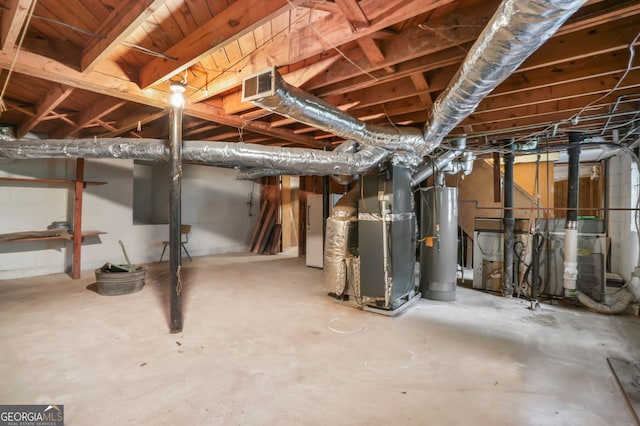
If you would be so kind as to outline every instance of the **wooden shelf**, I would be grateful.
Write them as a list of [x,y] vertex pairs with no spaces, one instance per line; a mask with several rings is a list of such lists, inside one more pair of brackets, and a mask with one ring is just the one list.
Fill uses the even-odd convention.
[[[77,182],[73,180],[59,179],[30,178],[4,177],[0,177],[0,181],[20,183],[36,184],[40,183],[41,184],[68,185],[73,185]],[[85,185],[103,185],[107,182],[93,181],[81,181]]]
[[74,236],[65,230],[30,231],[22,233],[2,234],[0,240],[2,242],[30,242],[60,240],[72,241],[72,258],[71,275],[74,280],[80,278],[81,262],[81,251],[82,243],[85,237],[97,236],[106,233],[101,231],[82,231],[82,209],[84,188],[88,185],[103,185],[107,182],[84,181],[84,158],[79,158],[75,160],[75,179],[57,179],[35,178],[13,177],[4,176],[0,178],[0,185],[4,182],[20,185],[30,185],[34,184],[49,185],[63,185],[74,191],[73,212],[73,222],[70,227],[77,232]]
[[[63,240],[73,241],[74,235],[69,233],[65,233],[65,234],[53,236],[33,237],[21,238],[3,241],[8,243],[19,242],[31,242],[40,241]],[[81,238],[101,235],[106,233],[106,232],[94,230],[87,231],[82,231]]]

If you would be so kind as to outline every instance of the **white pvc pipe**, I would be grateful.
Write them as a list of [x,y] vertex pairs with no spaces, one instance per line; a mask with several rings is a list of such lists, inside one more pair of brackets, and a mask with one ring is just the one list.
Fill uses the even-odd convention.
[[565,296],[570,297],[576,297],[576,286],[578,273],[577,260],[577,252],[578,232],[577,227],[575,222],[571,222],[571,224],[568,223],[565,229],[565,246],[563,284]]

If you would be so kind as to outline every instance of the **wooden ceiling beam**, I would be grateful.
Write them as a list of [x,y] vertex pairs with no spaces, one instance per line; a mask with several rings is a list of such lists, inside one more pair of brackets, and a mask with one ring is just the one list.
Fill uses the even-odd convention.
[[17,139],[24,137],[28,132],[34,128],[72,93],[74,89],[71,87],[67,87],[59,85],[55,85],[52,89],[50,89],[43,100],[39,104],[37,107],[35,116],[31,117],[24,121],[18,126],[16,134]]
[[[509,93],[487,97],[470,116],[465,123],[475,125],[480,122],[499,121],[503,118],[525,117],[551,111],[563,102],[575,99],[581,99],[575,103],[574,107],[584,106],[593,100],[608,93],[618,82],[623,71],[609,75],[589,78],[562,85],[555,85],[534,88],[514,94]],[[419,105],[406,104],[384,110],[378,105],[362,110],[357,109],[351,112],[361,120],[368,120],[367,115],[376,117],[372,119],[382,122],[385,121],[378,117],[384,113],[389,115],[395,122],[402,121],[425,121],[427,115]],[[640,70],[631,71],[616,90],[616,96],[620,93],[630,93],[640,88]]]
[[369,26],[370,24],[368,19],[364,12],[356,0],[335,0],[335,2],[347,20],[348,20],[354,31],[358,31]]
[[521,72],[566,61],[570,59],[574,60],[622,49],[628,50],[629,45],[637,34],[638,30],[638,16],[633,16],[614,21],[551,38],[527,59],[517,71]]
[[[451,53],[459,57],[466,56],[465,48],[456,47],[476,40],[484,27],[498,6],[498,1],[493,0],[484,2],[476,7],[465,9],[459,9],[453,17],[442,18],[427,22],[427,27],[412,26],[392,37],[379,42],[379,49],[385,53],[380,60],[372,64],[365,54],[355,50],[348,52],[349,61],[342,58],[335,63],[328,72],[320,75],[309,82],[310,89],[315,89],[348,79],[362,75],[361,69],[370,72],[392,66],[451,48],[456,48]],[[449,21],[455,17],[456,25],[452,26]],[[362,76],[362,78],[372,80],[370,76]]]
[[[27,75],[55,82],[124,100],[164,109],[167,108],[169,95],[165,92],[151,88],[142,90],[135,83],[96,72],[84,73],[31,52],[21,51],[17,57],[14,66],[14,71]],[[185,114],[221,124],[237,127],[243,127],[250,131],[308,146],[320,148],[324,146],[321,142],[281,129],[270,129],[268,124],[256,121],[246,121],[242,117],[227,115],[222,109],[201,102],[196,104],[186,103],[185,108]],[[15,56],[15,48],[8,51],[0,51],[0,67],[10,67]]]
[[89,72],[93,70],[96,64],[103,60],[145,22],[158,8],[164,4],[167,0],[129,0],[118,4],[118,6],[102,24],[98,29],[96,33],[105,35],[105,38],[92,38],[87,44],[82,51],[80,65],[82,72]]
[[433,105],[433,101],[430,94],[428,93],[429,89],[429,85],[422,72],[417,72],[410,76],[412,82],[416,90],[418,90],[420,99],[423,103],[426,108],[430,110]]
[[[556,35],[560,35],[603,24],[638,14],[640,11],[640,3],[635,1],[623,3],[618,0],[613,8],[604,11],[598,10],[594,10],[593,13],[583,16],[580,15],[580,11],[566,22],[556,33]],[[587,7],[581,8],[587,10]]]
[[115,124],[115,130],[99,136],[106,138],[119,136],[135,129],[141,128],[146,125],[155,121],[168,115],[168,111],[164,110],[154,113],[146,113],[128,116]]
[[240,136],[238,132],[237,131],[235,132],[226,132],[215,135],[209,136],[208,136],[203,140],[213,141],[217,141],[234,142],[236,141],[231,139],[238,139]]
[[99,119],[95,120],[95,121],[98,125],[111,132],[117,131],[117,129],[112,125]]
[[[609,75],[623,72],[627,68],[628,58],[621,55],[619,50],[581,59],[566,61],[552,66],[514,74],[506,80],[495,90],[486,97],[489,98],[504,95],[514,95],[520,92],[536,89],[542,89],[546,87],[566,84],[591,78],[604,77]],[[633,69],[640,66],[640,58],[636,57],[632,65]]]
[[577,94],[573,97],[564,97],[534,104],[517,105],[510,109],[510,113],[505,114],[503,110],[488,110],[475,112],[462,123],[468,125],[473,125],[474,129],[479,124],[507,122],[511,122],[515,120],[521,120],[544,116],[549,114],[553,114],[559,111],[578,111],[595,101],[595,105],[590,105],[588,109],[602,109],[615,103],[617,97],[623,95],[635,94],[639,85],[618,89],[610,94],[606,91],[597,93]]
[[35,0],[10,0],[7,6],[8,10],[3,11],[1,23],[2,27],[0,31],[0,44],[1,50],[5,50],[11,48],[15,45],[21,30],[24,26],[30,7]]
[[332,13],[341,13],[342,11],[336,3],[332,1],[322,0],[311,0],[309,1],[305,1],[300,4],[300,7],[303,7],[309,9],[319,10]]
[[[626,18],[619,22],[610,22],[572,33],[562,32],[561,36],[554,36],[528,59],[515,73],[519,73],[546,66],[550,63],[555,63],[590,56],[591,46],[595,46],[593,54],[623,49],[635,36],[634,18]],[[399,63],[393,75],[387,76],[379,73],[351,51],[346,55],[378,80],[404,77],[415,72],[425,72],[441,66],[457,63],[463,59],[470,44],[429,53],[445,47],[446,43],[439,43],[436,39],[430,40],[430,46],[422,46],[423,56],[411,60],[413,48],[407,47],[415,41],[404,32],[385,41],[386,60],[385,64]],[[329,73],[325,73],[309,82],[307,88],[322,97],[342,93],[369,86],[376,83],[370,76],[362,75],[350,64],[343,60],[338,60]],[[457,16],[465,25],[474,26],[472,12],[459,11]],[[460,42],[465,39],[473,38],[472,34],[463,35],[459,32],[453,40]],[[489,3],[483,7],[490,7]],[[379,69],[382,64],[377,64]]]
[[[262,50],[250,53],[239,66],[238,72],[225,74],[216,80],[215,85],[210,85],[209,98],[241,85],[243,78],[262,71],[266,68],[274,65],[278,66],[298,62],[310,57],[320,55],[327,49],[327,45],[339,46],[367,35],[375,33],[397,23],[410,18],[418,14],[425,13],[456,0],[391,0],[383,2],[376,0],[360,0],[359,5],[372,24],[356,33],[352,32],[346,20],[342,14],[333,14],[313,23],[313,29],[308,25],[289,34],[284,34],[276,38]],[[284,45],[278,42],[287,39]],[[296,49],[289,49],[289,46],[296,46]],[[317,34],[323,34],[321,39]]]
[[[525,126],[535,126],[539,124],[542,128],[553,123],[564,123],[571,124],[568,120],[581,110],[580,116],[583,118],[594,115],[608,114],[617,97],[626,93],[635,93],[635,89],[618,91],[599,101],[600,94],[588,95],[582,98],[555,100],[551,101],[546,105],[533,105],[514,110],[514,114],[504,114],[486,113],[481,121],[480,116],[467,118],[456,128],[461,130],[466,126],[472,126],[474,132],[509,131]],[[424,118],[415,112],[394,117],[397,122],[410,121],[408,122],[424,122]],[[622,108],[619,104],[618,111],[625,110],[637,111],[637,107],[626,106]],[[583,107],[593,101],[597,101],[591,106],[583,111]]]
[[[541,114],[531,117],[514,117],[509,120],[486,122],[472,125],[474,132],[493,132],[510,131],[513,129],[528,126],[539,126],[541,128],[547,127],[554,123],[565,123],[565,125],[571,126],[569,119],[581,110],[581,106],[569,109],[553,111],[545,114]],[[595,122],[588,119],[588,117],[608,114],[611,104],[599,104],[581,114],[582,120],[578,122],[587,126],[593,129],[599,129]],[[630,110],[627,107],[626,112],[633,112],[636,110]],[[619,107],[619,111],[624,110]]]
[[[459,64],[464,58],[466,54],[463,50],[454,47],[401,63],[395,66],[395,71],[392,75],[382,71],[372,71],[368,72],[376,79],[366,75],[361,75],[353,77],[334,83],[324,86],[311,86],[313,81],[309,83],[308,89],[320,97],[339,95],[345,94],[351,91],[364,89],[380,83],[387,82],[409,77],[416,72],[426,72],[453,65]],[[470,43],[462,47],[471,47]]]
[[143,67],[139,72],[140,87],[146,88],[169,78],[175,74],[184,70],[261,25],[282,14],[301,2],[300,0],[271,0],[267,2],[260,0],[237,0],[220,13],[215,15],[206,25],[201,26],[163,53],[178,59],[176,60],[168,60],[161,58],[156,58]]
[[192,137],[199,134],[209,132],[220,128],[220,126],[219,125],[209,124],[211,125],[206,125],[199,127],[194,128],[183,132],[183,137]]
[[[384,54],[374,39],[368,37],[364,37],[357,40],[356,41],[359,47],[360,47],[367,58],[372,65],[376,65],[385,62],[385,56]],[[393,73],[395,69],[391,66],[385,66],[384,70],[389,73]]]
[[80,65],[81,52],[77,47],[71,44],[66,40],[55,38],[45,38],[32,37],[26,36],[21,49],[44,56],[69,66],[75,69],[79,69]]
[[64,139],[69,137],[98,120],[123,106],[126,102],[122,100],[113,99],[109,97],[91,105],[91,107],[82,112],[79,116],[76,125],[73,127],[62,127],[50,134],[53,139]]
[[30,117],[36,117],[35,107],[31,106],[24,105],[16,101],[4,98],[4,103],[8,110],[13,110],[18,111]]

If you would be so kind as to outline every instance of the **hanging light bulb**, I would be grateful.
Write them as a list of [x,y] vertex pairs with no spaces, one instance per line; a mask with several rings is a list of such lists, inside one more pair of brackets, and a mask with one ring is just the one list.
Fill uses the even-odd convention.
[[177,108],[182,108],[184,105],[184,93],[186,89],[182,82],[178,81],[171,81],[170,88],[172,92],[170,99],[170,104]]

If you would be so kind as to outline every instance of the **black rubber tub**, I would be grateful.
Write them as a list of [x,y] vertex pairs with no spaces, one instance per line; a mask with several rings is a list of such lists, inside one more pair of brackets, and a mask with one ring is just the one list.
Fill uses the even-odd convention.
[[143,267],[138,267],[135,271],[130,272],[125,268],[110,264],[109,264],[95,270],[97,290],[99,294],[107,296],[129,294],[142,290],[145,283],[146,269]]

